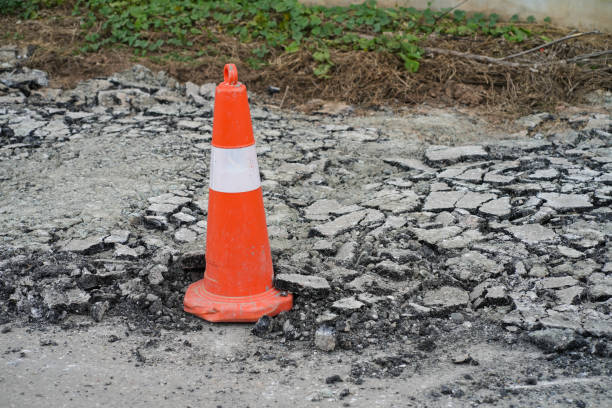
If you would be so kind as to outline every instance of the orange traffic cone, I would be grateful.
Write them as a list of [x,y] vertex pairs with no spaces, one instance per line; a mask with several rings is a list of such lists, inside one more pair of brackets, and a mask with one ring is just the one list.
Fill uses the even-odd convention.
[[204,278],[190,285],[184,297],[184,310],[211,322],[254,322],[264,315],[274,315],[292,308],[292,295],[282,293],[273,287],[273,270],[264,209],[261,185],[246,89],[238,80],[235,64],[227,64],[224,69],[224,81],[216,89],[212,141],[206,251],[206,267]]

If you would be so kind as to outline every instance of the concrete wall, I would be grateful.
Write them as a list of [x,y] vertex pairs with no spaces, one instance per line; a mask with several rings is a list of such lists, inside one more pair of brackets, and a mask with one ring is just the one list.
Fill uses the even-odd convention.
[[[496,13],[504,18],[508,18],[517,13],[523,20],[532,14],[540,23],[546,16],[550,17],[555,25],[581,29],[598,29],[602,31],[612,32],[612,0],[470,0],[459,8],[465,11],[489,13]],[[379,6],[392,7],[400,6],[407,7],[414,7],[418,9],[424,9],[428,7],[428,0],[378,0]],[[361,4],[364,0],[302,0],[304,4],[333,5]],[[431,8],[438,9],[452,7],[459,4],[462,0],[431,0]]]

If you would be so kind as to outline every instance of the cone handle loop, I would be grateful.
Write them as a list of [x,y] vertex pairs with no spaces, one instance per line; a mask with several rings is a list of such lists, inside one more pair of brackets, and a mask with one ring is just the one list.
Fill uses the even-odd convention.
[[226,64],[224,68],[224,82],[228,83],[231,85],[236,85],[238,80],[238,75],[236,67],[234,64]]

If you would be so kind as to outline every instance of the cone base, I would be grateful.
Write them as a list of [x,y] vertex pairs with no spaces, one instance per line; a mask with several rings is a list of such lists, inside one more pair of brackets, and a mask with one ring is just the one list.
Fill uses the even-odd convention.
[[291,309],[293,299],[291,293],[281,297],[281,292],[274,288],[257,295],[232,297],[215,295],[207,291],[204,286],[204,278],[190,285],[184,297],[184,311],[190,313],[210,322],[255,322],[264,315],[274,316],[283,311],[287,311]]

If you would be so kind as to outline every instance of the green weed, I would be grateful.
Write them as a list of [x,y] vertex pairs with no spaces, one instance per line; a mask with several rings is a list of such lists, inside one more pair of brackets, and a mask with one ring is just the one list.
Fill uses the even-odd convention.
[[[331,56],[333,50],[343,51],[384,52],[396,55],[408,71],[417,72],[423,52],[419,45],[422,39],[432,33],[449,36],[465,36],[484,35],[504,38],[510,42],[521,42],[533,34],[527,28],[515,26],[519,16],[513,16],[510,24],[500,24],[498,15],[468,14],[461,10],[455,10],[449,14],[447,10],[435,11],[430,8],[419,10],[412,8],[380,8],[374,0],[368,0],[361,4],[342,7],[306,6],[294,0],[77,0],[72,14],[80,17],[82,29],[86,35],[82,52],[95,52],[110,45],[121,45],[133,49],[136,55],[197,47],[217,41],[216,35],[224,34],[237,38],[244,43],[253,43],[252,56],[247,62],[253,68],[264,66],[270,58],[281,53],[293,53],[302,50],[310,52],[314,63],[313,72],[316,77],[327,78],[335,65]],[[64,0],[0,0],[0,4],[8,4],[10,9],[24,14],[27,7],[17,5],[27,3],[33,7],[34,12],[41,7],[59,4]],[[530,16],[527,21],[535,20]]]

